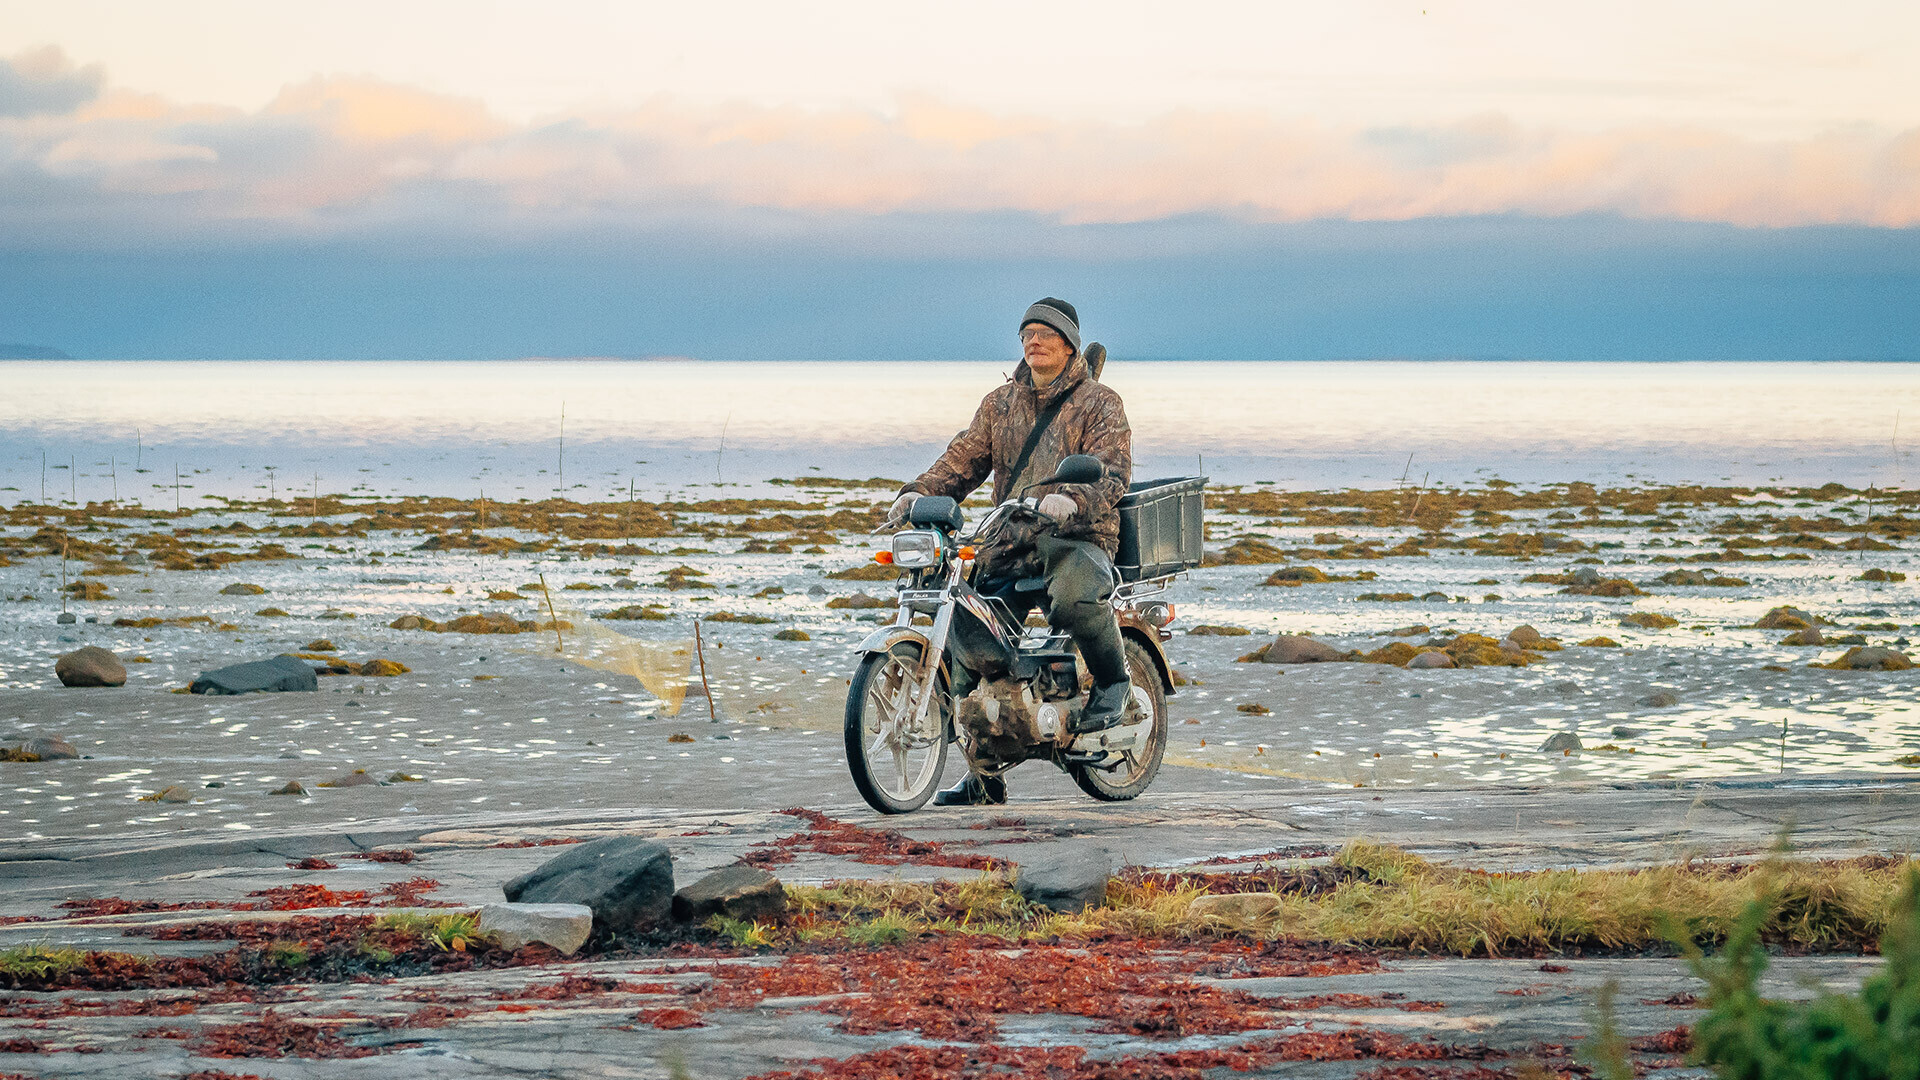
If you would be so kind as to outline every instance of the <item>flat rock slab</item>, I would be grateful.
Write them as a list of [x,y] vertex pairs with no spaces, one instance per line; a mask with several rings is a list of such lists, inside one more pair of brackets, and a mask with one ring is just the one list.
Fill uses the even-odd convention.
[[[382,1052],[358,1059],[221,1059],[196,1056],[188,1039],[150,1037],[155,1028],[191,1036],[208,1027],[256,1019],[264,1006],[254,1003],[203,1004],[190,1015],[0,1017],[0,1042],[25,1037],[57,1050],[85,1047],[86,1053],[0,1054],[0,1071],[51,1077],[174,1078],[203,1069],[290,1078],[596,1077],[668,1078],[676,1075],[731,1080],[926,1040],[906,1031],[857,1036],[838,1030],[838,1016],[827,1011],[839,997],[769,999],[754,1008],[706,1013],[701,1027],[665,1031],[634,1019],[641,1010],[669,1007],[714,977],[711,960],[695,972],[676,961],[612,961],[424,976],[381,983],[307,985],[272,1008],[280,1017],[327,1026],[353,1044]],[[1657,1034],[1697,1020],[1701,1013],[1684,1001],[1705,989],[1677,959],[1554,960],[1548,972],[1538,960],[1400,960],[1363,975],[1195,980],[1264,997],[1288,999],[1266,1030],[1223,1035],[1164,1038],[1098,1032],[1099,1022],[1076,1015],[1001,1016],[999,1046],[1083,1046],[1094,1059],[1230,1046],[1264,1036],[1344,1029],[1352,1025],[1409,1038],[1488,1047],[1518,1057],[1589,1034],[1586,1012],[1601,984],[1616,979],[1619,1025],[1629,1039]],[[1808,998],[1816,988],[1851,990],[1880,963],[1876,957],[1782,957],[1773,959],[1762,987],[1771,997]],[[1382,1065],[1378,1061],[1290,1062],[1254,1074],[1347,1080]],[[632,988],[555,997],[540,994],[564,976],[620,980]],[[178,999],[191,992],[168,990],[141,994],[85,994],[95,1000]],[[423,1020],[422,1000],[443,1004],[455,1015]],[[1398,1008],[1386,993],[1423,1003],[1419,1012]],[[56,1001],[62,994],[18,994],[16,1002]],[[764,964],[766,960],[722,960],[720,966]],[[1513,1065],[1512,1056],[1488,1064]]]
[[516,949],[535,942],[544,943],[567,955],[577,952],[590,936],[594,920],[593,909],[581,904],[506,903],[485,905],[479,909],[479,922],[481,930],[495,934],[501,946],[508,949]]

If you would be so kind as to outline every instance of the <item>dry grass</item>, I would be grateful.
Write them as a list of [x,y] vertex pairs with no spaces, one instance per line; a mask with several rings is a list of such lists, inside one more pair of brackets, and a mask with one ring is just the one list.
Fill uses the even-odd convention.
[[[1434,864],[1396,848],[1354,841],[1334,859],[1335,870],[1297,868],[1315,887],[1289,887],[1272,866],[1240,888],[1225,874],[1200,879],[1172,875],[1110,881],[1106,904],[1076,915],[1055,914],[1025,903],[998,872],[954,884],[855,882],[789,890],[798,917],[787,932],[796,940],[835,938],[877,942],[927,932],[986,934],[1010,941],[1118,936],[1160,939],[1198,939],[1232,936],[1391,947],[1462,956],[1667,947],[1679,935],[1706,945],[1724,940],[1745,905],[1769,885],[1782,900],[1762,931],[1766,941],[1811,950],[1873,949],[1884,931],[1909,862],[1886,858],[1817,862],[1780,860],[1740,867],[1691,863],[1632,870],[1489,873]],[[1196,896],[1221,890],[1276,894],[1271,909],[1249,916],[1195,916],[1189,911]]]

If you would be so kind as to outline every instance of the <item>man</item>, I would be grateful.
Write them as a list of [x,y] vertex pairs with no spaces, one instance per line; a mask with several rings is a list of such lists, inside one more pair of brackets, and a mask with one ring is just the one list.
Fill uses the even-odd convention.
[[[1122,642],[1110,599],[1115,579],[1111,560],[1117,550],[1119,525],[1116,503],[1127,492],[1131,471],[1131,431],[1118,393],[1095,379],[1082,352],[1077,310],[1066,302],[1049,296],[1028,307],[1019,325],[1024,357],[1011,379],[985,396],[968,428],[956,436],[931,468],[905,487],[891,509],[889,521],[904,521],[915,498],[939,494],[963,500],[991,474],[995,503],[1011,498],[1032,482],[1052,475],[1065,457],[1076,454],[1094,455],[1106,466],[1106,476],[1096,484],[1049,484],[1025,492],[1039,498],[1038,510],[1058,523],[1052,535],[1041,535],[1034,545],[1046,582],[1044,603],[1049,624],[1072,635],[1094,685],[1074,733],[1096,731],[1120,723],[1130,692]],[[1005,802],[1002,778],[971,776],[935,797],[937,806]],[[1041,597],[1037,591],[1016,589],[1014,581],[992,576],[974,580],[975,589],[1001,597],[1021,620]]]

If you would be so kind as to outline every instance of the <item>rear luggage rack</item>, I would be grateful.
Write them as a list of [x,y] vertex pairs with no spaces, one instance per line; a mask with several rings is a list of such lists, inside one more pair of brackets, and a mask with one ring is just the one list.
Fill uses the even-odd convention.
[[1115,506],[1119,514],[1119,543],[1115,565],[1123,582],[1131,583],[1176,574],[1200,565],[1204,540],[1204,489],[1207,477],[1177,477],[1135,482]]

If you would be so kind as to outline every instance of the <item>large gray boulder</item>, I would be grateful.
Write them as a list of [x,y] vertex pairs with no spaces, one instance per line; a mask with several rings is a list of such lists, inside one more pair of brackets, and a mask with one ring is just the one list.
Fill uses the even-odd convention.
[[590,936],[593,922],[593,910],[580,904],[506,903],[483,905],[479,911],[480,929],[495,934],[500,945],[511,950],[536,942],[548,945],[569,956],[578,950]]
[[577,845],[526,874],[509,880],[502,888],[506,899],[511,903],[580,904],[592,909],[595,927],[609,933],[644,933],[666,922],[670,918],[674,889],[671,851],[663,844],[631,836],[614,836]]
[[317,690],[317,677],[314,669],[297,657],[281,656],[269,660],[237,664],[201,673],[188,687],[193,694],[234,695],[255,692],[293,692]]
[[776,920],[787,912],[787,901],[783,886],[773,875],[752,866],[734,865],[711,873],[677,892],[672,899],[672,914],[678,922],[699,922],[716,915],[746,921]]
[[1406,666],[1409,669],[1439,669],[1452,668],[1456,666],[1455,662],[1447,653],[1439,651],[1421,652],[1409,660]]
[[60,657],[56,661],[55,672],[60,682],[67,687],[119,687],[125,684],[128,676],[126,668],[113,652],[90,644]]
[[1347,652],[1310,637],[1293,635],[1279,635],[1263,649],[1260,655],[1261,662],[1272,664],[1296,664],[1345,661],[1348,657]]
[[1110,848],[1090,845],[1057,848],[1037,853],[1019,864],[1015,887],[1017,892],[1030,902],[1059,912],[1074,913],[1104,902],[1108,880],[1120,864],[1119,855]]

